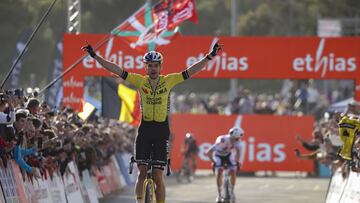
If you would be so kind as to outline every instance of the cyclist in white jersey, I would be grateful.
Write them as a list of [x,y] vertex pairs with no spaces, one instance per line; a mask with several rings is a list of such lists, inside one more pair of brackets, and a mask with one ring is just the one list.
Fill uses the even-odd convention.
[[215,144],[211,146],[209,150],[207,151],[207,155],[214,165],[217,170],[217,175],[216,179],[217,181],[218,195],[215,202],[222,202],[222,190],[221,192],[223,181],[223,170],[224,170],[223,166],[227,163],[228,166],[231,185],[232,199],[230,201],[235,202],[234,188],[236,181],[236,171],[237,167],[240,167],[240,138],[244,135],[244,131],[238,127],[234,127],[230,129],[228,134],[217,137]]

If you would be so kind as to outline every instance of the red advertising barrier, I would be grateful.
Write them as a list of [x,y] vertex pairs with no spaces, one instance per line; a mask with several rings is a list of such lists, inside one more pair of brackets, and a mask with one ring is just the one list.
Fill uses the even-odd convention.
[[[356,98],[360,99],[360,37],[321,38],[317,37],[220,37],[221,43],[225,45],[224,50],[203,69],[195,78],[238,78],[261,79],[305,79],[309,78],[322,79],[354,79],[358,87],[355,92]],[[181,71],[206,55],[215,38],[210,36],[182,36],[176,38],[170,45],[162,46],[156,49],[164,54],[163,74]],[[83,81],[85,76],[111,76],[104,68],[91,57],[87,57],[63,78],[64,103],[73,107],[79,109],[83,95]],[[145,74],[142,58],[143,53],[131,48],[121,37],[113,37],[96,52],[105,58],[117,64],[128,71]],[[86,40],[94,45],[109,35],[90,34],[72,35],[65,34],[64,39],[64,51],[63,60],[64,70],[71,65],[85,54],[81,49]]]
[[245,135],[242,139],[241,157],[243,164],[242,171],[259,171],[263,170],[276,171],[301,171],[312,172],[314,168],[313,162],[309,161],[300,160],[295,156],[294,149],[296,148],[303,149],[296,141],[295,137],[298,133],[305,139],[311,139],[311,134],[313,130],[314,119],[310,116],[292,116],[244,115],[242,116],[208,115],[176,114],[171,117],[172,129],[174,136],[171,148],[172,168],[177,169],[181,166],[183,159],[180,153],[181,145],[187,132],[192,132],[195,136],[200,149],[197,159],[198,169],[210,169],[211,165],[206,156],[205,151],[214,143],[217,136],[222,135],[227,133],[228,129],[236,125],[240,125],[245,130]]

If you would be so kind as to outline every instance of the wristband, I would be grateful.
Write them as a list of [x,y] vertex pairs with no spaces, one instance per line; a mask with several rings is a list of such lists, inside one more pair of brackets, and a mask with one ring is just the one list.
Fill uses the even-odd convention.
[[89,55],[93,58],[97,55],[96,54],[93,50],[94,49],[92,49],[88,51]]

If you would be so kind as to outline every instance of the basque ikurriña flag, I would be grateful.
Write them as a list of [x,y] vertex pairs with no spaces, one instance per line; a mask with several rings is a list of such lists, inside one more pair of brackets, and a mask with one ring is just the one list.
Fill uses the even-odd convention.
[[153,19],[153,10],[149,3],[146,3],[138,10],[131,16],[118,26],[110,32],[111,34],[124,37],[131,47],[139,50],[140,51],[145,52],[148,50],[154,50],[156,46],[160,46],[169,44],[173,38],[178,34],[179,28],[175,27],[171,30],[165,29],[158,33],[155,31],[156,27],[156,23]]

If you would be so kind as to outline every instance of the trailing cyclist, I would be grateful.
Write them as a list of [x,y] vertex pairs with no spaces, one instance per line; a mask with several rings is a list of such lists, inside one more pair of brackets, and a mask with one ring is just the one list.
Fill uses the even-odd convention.
[[199,150],[195,136],[191,133],[187,132],[189,133],[186,133],[184,141],[181,148],[181,151],[184,157],[184,160],[182,169],[184,173],[189,173],[185,175],[187,175],[192,177],[193,174],[195,174],[196,166],[197,168],[196,161],[196,157],[199,151]]
[[234,192],[234,189],[236,181],[236,175],[237,169],[241,166],[240,159],[240,138],[243,137],[244,133],[243,129],[239,127],[232,127],[227,135],[222,135],[217,137],[215,144],[212,145],[207,152],[207,155],[214,165],[217,172],[216,180],[217,180],[218,195],[216,198],[216,202],[223,202],[222,192],[223,178],[224,165],[228,166],[230,178],[231,186],[231,202],[235,202],[236,200]]
[[[208,62],[216,56],[222,47],[217,42],[213,47],[211,52],[197,62],[181,72],[165,75],[161,75],[163,61],[163,57],[161,53],[154,51],[150,51],[143,56],[143,62],[145,66],[146,76],[128,72],[121,67],[97,55],[89,44],[81,49],[88,52],[90,56],[97,60],[101,65],[109,71],[117,75],[131,84],[139,91],[141,99],[142,120],[138,129],[138,133],[135,142],[135,159],[138,161],[145,161],[149,159],[164,163],[161,165],[154,165],[153,176],[156,186],[156,195],[157,203],[165,203],[165,188],[163,174],[164,167],[167,163],[169,134],[170,134],[168,119],[169,107],[170,103],[169,98],[170,90],[176,85],[191,77],[202,70]],[[143,198],[142,191],[143,183],[146,177],[146,166],[142,164],[138,164],[139,172],[135,188],[138,203]]]

